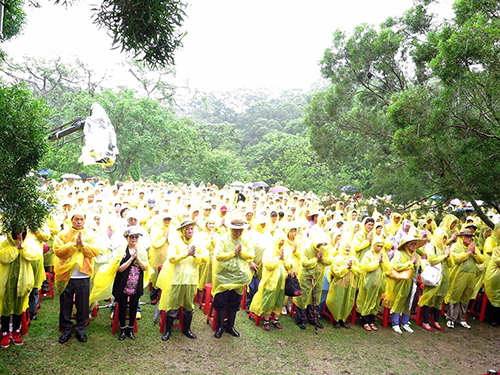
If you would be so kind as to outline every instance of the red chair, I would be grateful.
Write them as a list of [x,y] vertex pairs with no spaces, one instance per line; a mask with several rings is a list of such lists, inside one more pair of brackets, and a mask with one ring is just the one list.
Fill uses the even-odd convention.
[[28,333],[28,327],[30,323],[30,316],[27,310],[24,310],[21,317],[21,331],[22,335],[24,335]]
[[[118,315],[119,307],[119,303],[117,302],[115,302],[115,308],[112,323],[112,334],[114,335],[120,327],[119,319]],[[134,327],[134,332],[137,332],[137,318],[136,318],[133,325]],[[128,315],[126,319],[129,320]],[[129,323],[130,326],[130,320],[128,323]]]
[[54,294],[52,277],[51,273],[47,272],[45,272],[46,278],[48,279],[49,285],[49,292],[45,292],[45,293],[40,290],[39,297],[40,298],[48,296],[51,296],[51,299],[54,299]]
[[[161,310],[160,315],[160,329],[159,331],[162,335],[165,331],[166,327],[166,312],[163,310]],[[183,323],[183,309],[184,308],[180,307],[177,316],[173,319],[178,319],[178,323],[174,323],[173,327],[179,327],[182,331]]]
[[[248,318],[251,319],[253,318],[255,321],[255,326],[260,326],[261,321],[262,321],[266,320],[261,316],[258,316],[254,313],[253,312],[249,312],[249,314]],[[272,312],[270,319],[274,319],[275,318],[275,314],[273,313]]]
[[328,308],[325,302],[323,310],[321,314],[324,317],[328,317],[330,322],[330,324],[334,325],[334,320],[333,316],[328,309]]
[[200,309],[203,309],[204,315],[207,315],[210,309],[212,300],[211,297],[212,287],[212,283],[206,283],[200,297],[199,306]]

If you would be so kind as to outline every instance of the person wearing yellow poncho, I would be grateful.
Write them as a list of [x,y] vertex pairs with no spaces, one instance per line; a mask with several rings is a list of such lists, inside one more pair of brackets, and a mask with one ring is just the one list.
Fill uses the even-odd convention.
[[[146,249],[138,245],[139,239],[142,234],[142,229],[137,226],[125,227],[123,234],[126,240],[126,244],[122,245],[114,252],[113,257],[107,264],[101,266],[94,276],[94,286],[90,295],[90,304],[94,303],[99,300],[110,298],[112,293],[119,307],[118,314],[121,331],[120,330],[119,341],[124,340],[126,336],[134,340],[133,327],[133,323],[136,318],[139,301],[144,289],[148,285],[151,273],[154,272],[148,262],[148,255]],[[126,317],[127,303],[129,307],[129,318],[130,326],[126,326]]]
[[[304,249],[301,264],[298,275],[298,278],[302,293],[299,297],[294,297],[294,302],[296,306],[296,322],[301,329],[305,329],[308,315],[310,324],[315,324],[317,328],[324,328],[320,322],[313,318],[319,316],[319,303],[321,299],[322,289],[322,285],[326,268],[333,263],[333,257],[330,253],[331,248],[324,242],[318,242],[313,238],[309,246]],[[315,294],[316,303],[313,307],[313,291]]]
[[[22,313],[28,308],[28,299],[35,282],[31,263],[42,259],[43,254],[42,250],[34,241],[26,240],[26,231],[20,232],[14,231],[7,235],[7,239],[0,243],[0,292],[1,338],[1,347],[5,348],[9,346],[11,341],[16,345],[22,345],[23,343],[20,334],[20,330]],[[9,332],[11,314],[13,318],[12,333]]]
[[154,269],[154,273],[151,277],[152,288],[150,295],[151,304],[155,304],[158,302],[160,289],[157,284],[157,281],[159,273],[159,267],[163,265],[167,257],[167,251],[169,244],[170,227],[172,219],[172,215],[168,213],[162,213],[161,216],[162,220],[157,225],[152,228],[150,238],[151,236],[151,246],[149,247],[148,254],[149,265]]
[[424,245],[427,241],[418,239],[411,235],[403,237],[402,241],[390,262],[395,271],[399,272],[411,270],[408,278],[398,279],[390,278],[387,280],[386,293],[386,297],[383,302],[384,307],[391,308],[392,314],[392,327],[394,331],[400,334],[402,333],[400,325],[400,315],[402,315],[401,320],[402,328],[409,333],[414,333],[409,324],[412,292],[414,281],[414,276],[421,261],[416,249]]
[[213,261],[214,251],[216,244],[220,241],[220,236],[215,230],[215,219],[212,217],[210,217],[206,220],[203,232],[201,234],[202,241],[204,241],[208,252],[208,259],[206,263],[203,263],[198,266],[199,277],[198,288],[199,291],[203,290],[206,283],[212,283],[212,275]]
[[[217,327],[214,337],[219,338],[223,335],[224,321],[227,308],[227,318],[226,331],[236,338],[241,335],[235,330],[234,325],[236,314],[240,307],[244,286],[250,282],[252,275],[250,265],[253,261],[255,255],[254,250],[249,238],[245,235],[246,221],[240,216],[234,216],[227,225],[229,232],[225,234],[217,244],[214,251],[213,278],[213,283],[212,294],[214,297],[213,306],[217,314]],[[254,271],[257,267],[253,264]]]
[[451,252],[455,265],[450,273],[450,286],[444,302],[449,303],[447,317],[447,326],[453,329],[456,322],[463,327],[469,329],[471,328],[465,320],[465,316],[468,304],[474,291],[475,281],[476,263],[484,263],[484,256],[476,252],[473,234],[471,231],[463,231],[457,235],[457,242],[451,246]]
[[346,328],[350,328],[346,321],[353,307],[355,301],[358,282],[358,277],[361,273],[361,269],[360,264],[356,256],[352,254],[350,245],[344,241],[340,246],[340,252],[334,259],[333,263],[330,267],[328,277],[330,280],[330,286],[326,300],[326,304],[333,317],[336,322],[334,327],[338,328],[342,327]]
[[439,227],[446,233],[448,239],[447,244],[451,245],[452,243],[456,241],[458,233],[458,224],[459,222],[457,217],[451,214],[447,214],[443,219]]
[[360,265],[362,273],[359,282],[359,293],[357,299],[357,306],[356,310],[361,314],[363,328],[368,331],[377,331],[375,324],[375,317],[378,312],[380,301],[384,292],[386,284],[386,275],[391,272],[392,267],[386,253],[382,251],[384,243],[384,239],[380,237],[375,237],[372,242],[372,247],[365,255],[361,261]]
[[496,247],[493,251],[487,268],[486,275],[484,280],[485,290],[486,295],[488,298],[491,305],[488,314],[488,319],[490,323],[493,327],[498,327],[500,324],[500,247]]
[[401,227],[401,215],[398,213],[393,213],[390,223],[388,224],[386,228],[386,232],[390,235],[395,236],[397,232]]
[[162,291],[162,294],[159,302],[158,309],[166,311],[166,329],[162,339],[164,341],[168,340],[172,333],[174,318],[178,315],[180,307],[183,307],[183,324],[182,331],[185,336],[192,339],[197,337],[191,330],[192,317],[194,313],[194,298],[196,294],[199,280],[198,271],[198,265],[208,262],[208,253],[205,244],[197,232],[195,235],[195,221],[188,220],[181,223],[177,230],[179,234],[179,238],[173,238],[167,252],[167,258],[164,263],[158,279],[158,285]]
[[[421,327],[428,331],[434,332],[434,327],[440,331],[444,331],[439,322],[441,315],[441,311],[444,299],[448,291],[449,285],[449,277],[450,271],[454,265],[453,257],[451,257],[450,247],[445,245],[448,239],[446,233],[441,229],[436,229],[432,238],[432,242],[426,246],[425,250],[428,263],[432,266],[441,265],[441,280],[437,286],[424,286],[423,293],[419,300],[418,304],[422,309],[422,316],[423,322]],[[433,329],[429,323],[429,317],[432,309],[433,316]]]
[[55,284],[60,296],[59,328],[62,333],[59,340],[61,344],[67,343],[71,335],[72,323],[71,319],[73,302],[76,308],[76,339],[82,342],[87,342],[86,329],[86,323],[89,317],[90,278],[93,273],[94,257],[98,255],[100,251],[99,247],[95,244],[95,233],[85,230],[85,214],[78,209],[70,213],[71,227],[60,232],[55,238],[53,248],[56,259],[54,267],[55,275]]
[[358,260],[361,261],[365,254],[371,247],[371,243],[373,236],[373,228],[375,223],[374,218],[368,217],[363,220],[361,226],[361,230],[356,233],[352,241],[352,249]]
[[427,229],[432,235],[437,228],[437,225],[434,219],[435,219],[435,215],[431,212],[428,212],[425,217],[425,220],[427,224],[428,224]]
[[250,311],[254,313],[258,316],[264,315],[264,321],[263,328],[267,331],[271,331],[271,325],[269,319],[274,312],[274,320],[272,324],[275,328],[280,330],[283,328],[279,322],[281,310],[285,301],[285,281],[289,273],[293,268],[293,261],[290,253],[285,250],[285,236],[276,239],[274,246],[267,248],[264,252],[262,261],[263,267],[263,271],[262,278],[259,284],[258,290],[254,297],[250,306]]

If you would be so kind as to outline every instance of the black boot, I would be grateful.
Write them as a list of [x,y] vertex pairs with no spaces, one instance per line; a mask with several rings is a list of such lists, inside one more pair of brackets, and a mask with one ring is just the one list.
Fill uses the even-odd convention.
[[167,316],[166,319],[166,327],[165,332],[161,339],[164,341],[170,340],[169,339],[172,333],[172,330],[174,321],[174,317]]
[[217,326],[216,331],[214,335],[214,337],[218,339],[222,337],[223,332],[225,315],[225,311],[223,310],[221,311],[217,311]]
[[240,334],[235,330],[234,325],[237,311],[235,310],[228,309],[228,317],[226,329],[226,332],[230,333],[232,336],[236,337],[240,337]]
[[133,327],[127,327],[126,330],[126,334],[129,339],[134,340],[135,338],[134,332],[133,331]]
[[189,311],[188,314],[183,314],[183,334],[189,338],[193,339],[197,337],[196,336],[191,330],[191,325],[193,314],[192,315]]
[[118,339],[120,340],[118,341],[123,341],[126,337],[126,328],[120,328],[120,334]]

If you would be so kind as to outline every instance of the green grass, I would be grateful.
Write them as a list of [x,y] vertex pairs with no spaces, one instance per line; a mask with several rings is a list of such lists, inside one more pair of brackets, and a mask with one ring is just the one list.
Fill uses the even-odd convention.
[[336,330],[324,320],[325,328],[315,335],[312,325],[302,332],[289,317],[281,317],[283,331],[274,330],[267,332],[253,323],[242,310],[238,313],[236,327],[242,335],[238,339],[224,333],[221,339],[216,340],[201,310],[197,310],[193,319],[193,330],[199,337],[194,340],[188,339],[176,327],[170,340],[166,342],[161,341],[158,325],[152,323],[154,306],[144,305],[135,340],[118,341],[117,335],[112,335],[108,309],[101,309],[97,318],[87,328],[88,342],[84,344],[77,341],[73,336],[67,344],[59,345],[58,319],[59,305],[57,299],[43,299],[38,319],[31,324],[23,346],[11,346],[0,351],[0,374],[229,374],[449,374],[484,374],[488,368],[500,369],[499,342],[500,330],[472,320],[472,330],[466,330],[460,327],[441,333],[429,333],[417,327],[414,334],[398,335],[390,329],[381,329],[377,332],[365,332],[358,323],[350,330]]

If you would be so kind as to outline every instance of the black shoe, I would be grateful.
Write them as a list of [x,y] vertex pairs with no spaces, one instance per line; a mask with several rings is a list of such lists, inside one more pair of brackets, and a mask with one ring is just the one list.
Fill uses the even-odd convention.
[[71,338],[71,333],[64,333],[60,336],[59,341],[60,342],[58,343],[63,344],[69,341],[70,336]]
[[223,333],[223,328],[221,327],[219,328],[217,328],[216,333],[215,331],[214,337],[218,339],[221,338],[221,337]]
[[133,328],[129,327],[128,327],[126,329],[126,334],[129,339],[134,340],[135,338],[134,331],[133,333]]
[[305,330],[306,328],[306,323],[307,322],[303,321],[299,323],[299,327],[300,329]]
[[337,322],[334,324],[334,328],[336,329],[340,329],[340,327],[341,327],[339,322]]
[[348,329],[352,328],[344,321],[340,321],[339,323],[341,327]]
[[122,328],[120,330],[119,341],[123,341],[126,337],[126,329]]
[[320,329],[323,329],[324,327],[318,320],[316,323],[316,327]]
[[162,341],[168,341],[172,333],[173,324],[174,322],[174,318],[169,316],[167,316],[166,319],[166,327],[164,335],[161,337]]
[[37,315],[30,315],[30,321],[34,321],[37,320]]
[[87,342],[87,338],[86,334],[81,335],[77,333],[75,336],[77,340],[83,343]]
[[191,325],[193,314],[189,313],[183,315],[183,331],[182,331],[184,335],[191,339],[195,339],[197,337],[196,336],[191,330]]
[[235,337],[240,337],[240,334],[235,330],[234,326],[231,326],[226,328],[226,332],[230,334]]

